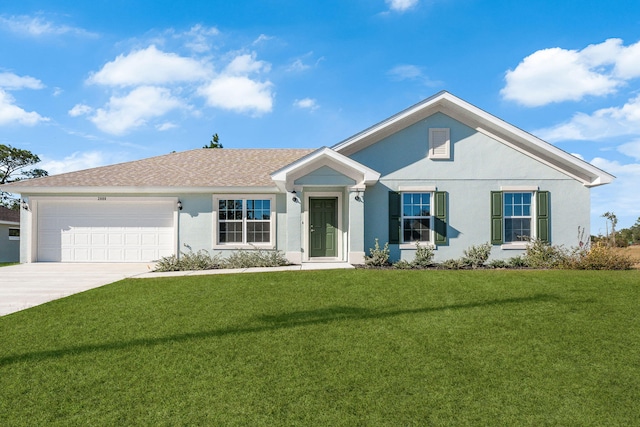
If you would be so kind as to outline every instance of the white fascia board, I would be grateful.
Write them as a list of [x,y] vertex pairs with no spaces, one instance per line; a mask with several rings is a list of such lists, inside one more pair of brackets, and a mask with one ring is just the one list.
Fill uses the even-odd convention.
[[276,193],[280,192],[277,186],[273,186],[247,187],[230,186],[212,187],[112,187],[108,186],[102,187],[95,186],[89,187],[79,187],[75,186],[61,187],[19,187],[11,190],[23,195],[79,194],[181,194],[236,193],[254,193],[263,194]]

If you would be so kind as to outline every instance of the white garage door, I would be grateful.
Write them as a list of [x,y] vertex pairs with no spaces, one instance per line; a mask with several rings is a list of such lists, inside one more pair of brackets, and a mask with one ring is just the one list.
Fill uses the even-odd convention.
[[40,201],[38,205],[38,261],[87,262],[148,262],[173,254],[175,250],[174,201],[149,201],[141,199],[123,201],[119,199],[71,201]]

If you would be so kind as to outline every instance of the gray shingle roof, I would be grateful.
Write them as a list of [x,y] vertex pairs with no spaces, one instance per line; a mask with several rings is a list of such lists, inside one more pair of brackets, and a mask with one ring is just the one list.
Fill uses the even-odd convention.
[[19,210],[15,210],[9,209],[3,206],[0,206],[0,221],[15,222],[20,222],[20,212]]
[[199,149],[175,153],[134,161],[45,177],[22,181],[15,183],[16,187],[24,188],[49,187],[240,187],[257,186],[262,187],[275,185],[270,177],[271,173],[312,152],[312,149],[225,149]]

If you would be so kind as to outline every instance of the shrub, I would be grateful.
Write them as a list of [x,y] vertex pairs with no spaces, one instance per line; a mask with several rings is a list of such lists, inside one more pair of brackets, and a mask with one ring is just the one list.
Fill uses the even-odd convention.
[[403,259],[400,260],[393,264],[393,267],[399,269],[410,269],[414,268],[413,263],[411,263]]
[[194,253],[193,251],[181,253],[179,257],[175,255],[164,257],[158,260],[154,271],[162,272],[177,271],[204,270],[221,268],[220,255],[211,256],[206,250],[201,250]]
[[274,267],[288,265],[289,262],[281,251],[273,250],[249,249],[247,250],[239,250],[235,251],[228,257],[222,261],[222,268],[240,268],[263,267]]
[[509,258],[507,261],[509,267],[514,268],[521,268],[528,267],[527,261],[524,257],[520,256],[514,256],[516,257]]
[[463,258],[460,260],[463,264],[471,267],[476,268],[483,266],[487,261],[490,255],[492,247],[490,243],[489,242],[476,246],[472,246],[467,249],[463,251]]
[[524,257],[526,262],[529,267],[538,268],[557,268],[563,266],[567,261],[569,254],[559,246],[553,246],[538,239],[533,239],[526,248],[526,252]]
[[413,267],[420,268],[425,268],[433,265],[434,250],[432,246],[420,246],[419,242],[416,242],[416,250],[414,259],[411,264]]
[[460,259],[451,259],[443,261],[440,265],[440,267],[447,269],[456,270],[465,267],[465,263]]
[[488,263],[488,266],[492,268],[507,268],[510,266],[508,262],[504,260],[496,259],[498,260],[493,260]]
[[598,242],[585,249],[576,250],[564,261],[563,268],[590,270],[625,270],[630,269],[634,262],[631,258],[621,253],[610,247],[604,242]]
[[272,267],[288,265],[288,261],[282,252],[273,250],[249,249],[251,250],[240,250],[234,251],[227,259],[222,259],[220,254],[210,255],[206,250],[201,250],[195,253],[193,252],[181,253],[179,258],[175,255],[164,257],[157,261],[154,271],[159,272],[182,271],[235,268],[266,267]]
[[372,267],[381,267],[389,265],[389,260],[390,250],[387,241],[384,246],[381,250],[378,238],[375,238],[374,248],[370,248],[370,255],[365,257],[365,265]]

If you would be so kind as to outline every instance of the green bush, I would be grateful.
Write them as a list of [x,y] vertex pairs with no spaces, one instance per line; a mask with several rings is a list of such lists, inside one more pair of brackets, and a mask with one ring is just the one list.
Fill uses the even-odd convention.
[[460,259],[448,259],[439,264],[439,267],[446,269],[456,270],[459,269],[463,268],[466,266],[464,262]]
[[410,269],[414,268],[413,263],[411,263],[403,259],[400,260],[393,264],[393,267],[399,269]]
[[157,261],[154,271],[159,272],[182,271],[218,269],[261,267],[274,267],[288,265],[289,262],[281,251],[257,249],[236,250],[227,258],[223,260],[220,254],[210,255],[207,251],[203,250],[196,252],[181,253],[179,257],[175,255],[164,257]]
[[434,251],[433,247],[429,245],[425,246],[421,246],[418,241],[416,244],[416,250],[414,259],[411,264],[413,267],[420,268],[425,268],[429,267],[433,265]]
[[365,257],[365,265],[371,267],[381,267],[389,265],[389,258],[390,252],[388,243],[387,241],[382,249],[380,247],[378,238],[375,238],[374,248],[370,248],[370,255]]
[[566,262],[570,254],[560,246],[554,246],[542,241],[538,239],[533,239],[527,246],[524,258],[528,266],[534,268],[555,268],[562,267]]
[[509,267],[514,268],[523,268],[528,267],[527,260],[522,256],[514,256],[516,257],[509,258],[507,261]]
[[490,243],[488,242],[477,246],[473,245],[467,249],[463,251],[463,257],[460,261],[465,265],[474,268],[482,267],[487,261],[490,255],[492,247]]
[[232,269],[233,268],[269,267],[285,266],[289,264],[289,262],[281,251],[273,250],[250,249],[235,251],[228,257],[222,261],[222,268]]
[[498,260],[493,260],[488,263],[488,266],[492,268],[507,268],[510,266],[508,262],[504,260],[496,259]]
[[177,271],[204,270],[221,268],[220,256],[218,255],[211,256],[206,250],[201,250],[197,252],[191,252],[181,253],[179,257],[175,255],[164,257],[158,260],[154,271],[162,272]]

